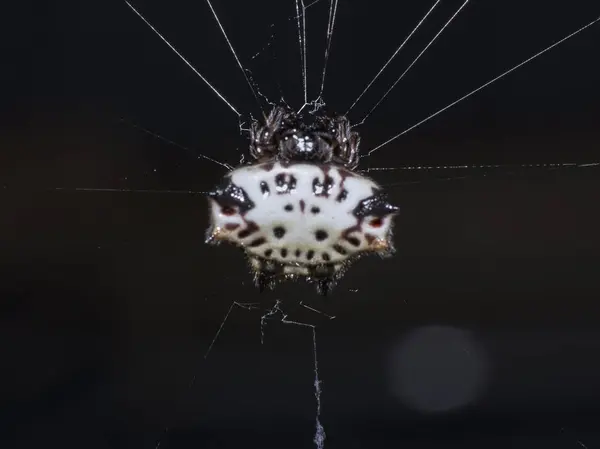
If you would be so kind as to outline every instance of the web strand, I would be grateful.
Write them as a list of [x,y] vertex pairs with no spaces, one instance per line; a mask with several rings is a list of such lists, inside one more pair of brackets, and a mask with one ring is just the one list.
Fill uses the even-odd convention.
[[500,175],[505,176],[521,175],[525,176],[528,171],[541,170],[550,172],[560,170],[564,171],[578,169],[595,170],[600,166],[600,162],[591,162],[589,163],[547,163],[525,164],[489,164],[467,165],[433,166],[413,166],[393,168],[389,170],[404,170],[414,172],[422,171],[429,175],[435,176],[432,174],[439,171],[448,171],[465,174],[461,175],[433,178],[386,183],[381,184],[382,188],[390,189],[396,187],[428,183],[433,183],[483,178]]
[[[316,326],[311,324],[297,321],[289,320],[288,316],[280,306],[282,300],[276,300],[274,306],[265,313],[261,318],[261,344],[264,340],[264,328],[267,319],[279,314],[281,323],[310,328],[312,332],[313,345],[314,381],[314,393],[316,402],[315,433],[313,440],[317,449],[324,449],[326,436],[324,428],[320,421],[321,407],[321,382],[319,374],[316,337]],[[302,306],[318,313],[323,313],[315,309],[308,307],[301,303]]]
[[243,66],[232,44],[229,39],[227,34],[219,18],[210,1],[211,0],[206,0],[217,23],[232,53],[256,101],[259,107],[264,118],[266,118],[266,116],[253,82],[250,79],[247,73],[247,71]]
[[301,68],[303,87],[304,103],[302,108],[308,103],[307,87],[307,58],[306,35],[306,7],[303,0],[295,0],[298,36],[301,60]]
[[364,173],[390,171],[416,171],[439,170],[464,170],[493,169],[500,168],[504,169],[511,168],[546,168],[551,169],[571,167],[582,168],[599,166],[600,162],[595,162],[577,163],[572,162],[568,163],[543,163],[521,164],[474,164],[466,165],[462,164],[450,165],[415,165],[395,167],[371,167],[363,170],[359,170],[358,173]]
[[482,85],[442,108],[389,139],[371,150],[363,157],[368,157],[374,152],[421,125],[473,95],[528,63],[585,30],[600,21],[600,16],[592,21],[563,38],[516,65],[509,69]]
[[[141,126],[131,122],[126,122],[135,128],[163,142],[174,146],[184,150],[195,156],[198,159],[204,159],[221,166],[225,168],[229,171],[233,170],[233,167],[229,164],[217,160],[210,157],[194,151],[189,148],[179,144],[159,134]],[[125,122],[125,119],[121,119],[121,121]]]
[[200,191],[184,190],[167,190],[145,189],[112,188],[97,188],[79,187],[71,188],[61,187],[57,187],[53,190],[62,191],[74,191],[97,192],[103,192],[146,193],[174,194],[187,194],[191,195],[196,194],[208,194],[209,192]]
[[242,303],[235,301],[233,301],[226,313],[217,330],[206,352],[205,351],[204,359],[207,359],[213,347],[221,333],[224,327],[226,322],[230,315],[234,307],[238,307],[247,310],[253,310],[258,308],[256,303]]
[[241,115],[237,110],[215,87],[192,65],[170,42],[137,10],[136,10],[128,0],[123,0],[127,5],[138,17],[142,19],[147,26],[181,59],[189,68],[193,70],[195,74],[201,78],[201,79],[239,118]]
[[[235,301],[232,302],[218,328],[207,350],[204,355],[203,359],[206,360],[213,347],[225,325],[226,322],[230,315],[232,311],[236,306],[243,309],[250,310],[257,308],[255,303],[240,303]],[[165,427],[163,430],[162,436],[158,439],[154,449],[159,449],[162,443],[162,439],[166,437],[170,429],[169,427]],[[190,380],[187,386],[187,391],[190,392],[194,386],[196,382],[198,376],[196,370]]]
[[426,46],[417,56],[407,68],[397,79],[392,85],[380,99],[363,118],[360,122],[354,126],[358,126],[364,123],[367,119],[379,106],[386,98],[395,87],[404,77],[435,41],[437,40],[442,33],[454,20],[462,10],[467,4],[470,0],[465,0],[463,4],[459,8],[447,22],[443,26],[438,32],[430,41]]
[[[358,171],[361,173],[402,171],[407,172],[425,172],[441,170],[474,172],[480,170],[516,170],[539,169],[551,170],[568,169],[596,169],[600,166],[600,162],[563,162],[560,163],[503,164],[439,165],[438,166],[426,165],[416,165],[396,167],[373,167]],[[102,188],[80,187],[55,187],[50,190],[59,191],[87,192],[126,193],[167,194],[204,195],[210,193],[205,191],[181,190],[130,189],[126,188]],[[478,174],[470,174],[465,176],[446,177],[426,180],[403,181],[380,185],[385,188],[434,182],[457,180],[474,177]],[[336,318],[305,304],[301,301],[300,306],[326,317],[331,320]],[[248,309],[242,302],[234,304]],[[12,187],[4,184],[4,190]]]
[[322,74],[320,90],[319,94],[319,98],[321,98],[323,94],[327,67],[330,54],[330,51],[334,28],[336,16],[337,14],[338,0],[330,0],[329,15],[328,19],[327,34],[327,40],[324,59],[324,64]]
[[353,102],[344,115],[348,115],[348,114],[360,100],[375,82],[401,50],[414,34],[420,27],[441,1],[442,0],[437,0],[434,4],[405,39],[379,71],[354,102]]
[[[254,55],[249,59],[253,60],[257,58],[265,49],[272,46],[272,42],[275,36],[276,32],[277,31],[273,31],[269,37],[266,45],[264,45],[261,49],[254,53]],[[306,10],[314,6],[323,0],[314,0],[314,1],[306,5]],[[301,16],[297,14],[290,16],[287,20],[289,21],[298,20]],[[274,29],[277,24],[273,23],[269,26]],[[259,93],[260,96],[260,92]]]
[[321,382],[319,376],[319,372],[317,352],[316,329],[313,325],[312,329],[313,347],[314,375],[314,391],[316,403],[315,432],[313,440],[317,449],[323,449],[326,437],[326,434],[323,426],[320,421],[321,407],[321,395],[322,391],[321,386]]
[[306,5],[305,9],[311,8],[313,6],[323,0],[315,0],[313,1],[307,5]]

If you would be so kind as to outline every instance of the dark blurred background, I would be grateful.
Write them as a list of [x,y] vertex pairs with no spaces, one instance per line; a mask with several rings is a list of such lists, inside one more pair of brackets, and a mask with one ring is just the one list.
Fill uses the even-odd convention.
[[[599,190],[600,106],[600,23],[364,159],[365,167],[384,167],[501,164],[499,168],[373,171],[401,207],[395,234],[398,254],[390,260],[365,259],[354,265],[329,298],[318,297],[310,285],[286,284],[260,295],[255,289],[242,254],[234,248],[206,246],[207,205],[202,193],[224,176],[224,167],[199,158],[198,153],[235,165],[248,148],[236,115],[121,1],[17,2],[6,11],[3,25],[0,118],[0,306],[2,361],[0,448],[154,448],[159,440],[161,448],[311,448],[316,414],[311,329],[268,321],[261,346],[260,316],[279,299],[291,319],[316,325],[323,422],[327,448],[600,448]],[[565,2],[472,0],[360,129],[365,152],[599,16],[600,6],[591,0]],[[323,95],[330,108],[343,114],[434,2],[340,0]],[[302,105],[302,87],[294,0],[216,1],[212,2],[241,60],[267,98]],[[247,118],[260,112],[206,2],[138,0],[134,5]],[[462,3],[445,0],[349,115],[358,122]],[[311,100],[319,93],[329,1],[323,0],[307,9],[308,85]],[[258,303],[258,311],[233,308],[206,360],[205,354],[233,301]],[[141,126],[178,143],[183,149],[142,131]],[[532,169],[521,164],[564,164]],[[302,308],[299,301],[336,319]]]

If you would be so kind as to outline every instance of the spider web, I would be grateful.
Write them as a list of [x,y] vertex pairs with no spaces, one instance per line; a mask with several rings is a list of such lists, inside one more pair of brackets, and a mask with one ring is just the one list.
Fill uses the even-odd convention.
[[[295,13],[283,21],[271,23],[272,30],[266,44],[248,59],[253,60],[266,52],[277,38],[278,29],[284,25],[294,25],[296,29],[299,59],[299,78],[301,82],[303,102],[298,106],[298,111],[310,106],[314,114],[327,105],[324,100],[325,84],[339,4],[337,0],[318,0],[310,2],[292,0]],[[372,145],[363,151],[361,158],[363,165],[369,163],[370,156],[405,135],[414,131],[500,81],[519,69],[575,37],[597,23],[600,18],[595,18],[546,45],[515,64],[507,66],[505,70],[463,94],[382,142]],[[355,127],[364,125],[372,114],[387,100],[401,81],[418,66],[419,61],[435,46],[468,8],[470,0],[465,0],[454,8],[435,33],[409,62],[399,75],[359,120],[354,123]],[[238,128],[242,136],[248,129],[245,124],[256,119],[252,114],[243,113],[196,68],[131,2],[124,0],[126,4],[175,55],[197,75],[201,80],[239,120]],[[393,71],[392,64],[433,15],[439,8],[442,0],[435,0],[384,63],[351,103],[345,114],[352,112],[358,103],[370,92],[385,73]],[[253,74],[243,63],[211,2],[207,0],[207,5],[215,20],[217,29],[224,38],[228,48],[263,116],[265,112],[264,106],[272,106],[282,102],[288,104],[284,96],[274,101],[263,93],[254,79]],[[362,169],[364,173],[396,170],[400,172],[422,170],[430,173],[435,170],[455,170],[474,171],[492,167],[513,170],[516,164],[502,164],[490,162],[483,164],[418,164],[401,167],[371,167]],[[232,170],[238,161],[224,161],[173,141],[159,133],[122,117],[122,122],[162,142],[191,154],[193,158],[217,165],[227,170]],[[320,66],[316,67],[309,60],[307,23],[320,15],[327,18],[323,53]],[[579,162],[565,161],[546,161],[518,165],[522,168],[546,166],[555,169],[560,166],[595,167],[596,160]],[[128,191],[151,191],[155,189],[139,189],[124,187],[113,189]],[[171,189],[171,193],[204,193],[200,191]],[[93,190],[92,186],[77,186],[79,190]],[[312,91],[309,79],[313,79],[315,87]],[[244,160],[243,150],[240,155],[240,161]],[[328,10],[318,9],[328,5]],[[315,41],[324,36],[314,36]],[[111,189],[103,186],[100,190]],[[456,179],[464,179],[462,174]]]
[[[287,19],[296,21],[300,62],[300,77],[302,81],[302,104],[298,110],[302,111],[305,107],[312,107],[314,113],[326,105],[323,99],[327,69],[338,6],[338,0],[330,0],[329,5],[324,60],[318,94],[314,100],[309,100],[309,77],[311,73],[308,56],[310,37],[307,32],[308,7],[315,4],[306,4],[304,0],[295,0],[296,15]],[[442,175],[437,181],[447,181],[462,180],[472,175],[467,172],[477,171],[477,175],[485,175],[499,169],[519,170],[528,169],[540,169],[589,168],[599,166],[598,161],[585,163],[559,163],[521,164],[515,166],[496,164],[450,165],[367,168],[362,171],[366,173],[407,171],[420,173],[445,172],[454,172],[453,176]],[[600,17],[585,24],[571,33],[557,40],[456,99],[368,151],[364,158],[381,149],[398,138],[429,121],[508,75],[584,31],[598,22]],[[266,322],[277,317],[284,324],[310,328],[312,335],[314,363],[314,386],[316,405],[314,444],[319,449],[324,448],[326,435],[320,420],[321,410],[321,382],[319,376],[316,329],[315,325],[289,319],[280,300],[276,300],[275,304],[262,315],[260,320],[261,336],[261,343],[264,342]],[[465,0],[446,21],[406,68],[355,126],[363,125],[373,113],[444,32],[468,5],[469,0]],[[346,113],[350,112],[375,83],[439,4],[441,0],[437,0],[431,7],[352,103]],[[227,40],[227,43],[253,94],[260,107],[260,97],[271,105],[275,104],[261,93],[248,75],[226,34],[212,6],[211,10]],[[226,324],[227,320],[234,309],[253,310],[258,304],[247,304],[233,301],[218,328],[205,355],[205,359],[209,355]],[[386,188],[424,182],[423,179],[389,183]],[[275,33],[269,37],[270,42],[252,57],[253,60],[270,45]],[[322,313],[312,308],[316,313]]]
[[[268,41],[255,52],[245,55],[239,54],[213,4],[207,0],[207,5],[215,20],[217,33],[221,35],[260,112],[265,115],[265,106],[285,101],[284,97],[274,100],[262,91],[246,64],[250,61],[258,60],[272,48],[280,27],[293,25],[297,34],[298,77],[301,81],[302,95],[297,110],[307,108],[316,113],[326,106],[327,88],[334,83],[328,70],[334,48],[332,44],[336,38],[344,38],[336,35],[340,12],[345,5],[337,0],[290,0],[290,15],[272,24]],[[600,166],[600,162],[594,161],[573,162],[572,161],[528,164],[453,164],[365,167],[362,171],[373,176],[391,174],[391,180],[382,184],[389,188],[415,183],[459,181],[472,177],[487,176],[494,173],[520,172],[532,170],[593,170]],[[366,163],[375,151],[380,153],[391,143],[442,115],[463,102],[542,56],[579,35],[600,21],[600,17],[582,24],[568,33],[550,37],[549,42],[525,58],[507,65],[506,69],[476,85],[380,143],[372,146],[362,157]],[[325,447],[326,433],[321,421],[321,382],[317,346],[317,325],[306,322],[296,321],[288,316],[281,300],[276,299],[274,305],[263,311],[259,322],[261,342],[268,337],[268,323],[275,320],[287,325],[306,329],[312,341],[314,394],[316,403],[314,441],[315,447],[321,449]],[[461,16],[469,6],[469,0],[465,0],[452,10],[433,35],[409,61],[403,70],[394,74],[395,79],[360,119],[355,122],[357,126],[365,125],[383,102],[390,97],[400,82],[411,72]],[[231,112],[232,120],[238,120],[238,128],[242,134],[248,122],[255,119],[251,114],[245,114],[177,49],[132,2],[125,0],[126,4],[150,29],[203,83],[222,103],[225,109]],[[396,57],[403,54],[406,47],[437,10],[442,0],[437,0],[430,5],[414,26],[393,49],[391,55],[382,65],[377,67],[374,75],[350,104],[348,114],[374,89],[381,77],[392,71]],[[233,168],[237,161],[218,159],[175,142],[155,131],[134,123],[130,123],[135,129],[179,150],[190,154],[201,163],[213,164],[224,173]],[[255,311],[259,304],[233,301],[217,328],[204,356],[205,360],[215,350],[219,337],[226,331],[228,318],[236,310]],[[55,187],[59,190],[154,193],[203,194],[201,190],[172,190],[140,189],[132,187]],[[310,21],[319,15],[326,18],[326,28],[320,35],[311,33]],[[311,56],[313,39],[322,41],[323,51],[319,52],[321,65],[311,64],[317,59]],[[336,318],[301,302],[300,307],[330,319]],[[399,181],[397,173],[408,174]]]

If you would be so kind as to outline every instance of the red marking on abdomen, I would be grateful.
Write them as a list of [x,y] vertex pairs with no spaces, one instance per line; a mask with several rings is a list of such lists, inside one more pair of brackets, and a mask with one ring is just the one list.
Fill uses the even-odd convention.
[[369,224],[372,228],[373,227],[377,228],[382,226],[383,224],[383,222],[381,218],[376,218],[372,220],[371,220]]
[[238,238],[243,239],[256,232],[260,229],[259,228],[257,224],[251,221],[247,221],[247,229],[243,230],[238,233]]

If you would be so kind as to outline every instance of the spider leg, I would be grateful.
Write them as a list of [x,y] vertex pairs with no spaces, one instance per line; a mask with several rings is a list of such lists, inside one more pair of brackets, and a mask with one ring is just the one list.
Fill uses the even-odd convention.
[[317,281],[317,293],[325,297],[330,293],[333,287],[335,282],[332,278],[322,278]]
[[254,281],[256,286],[262,294],[267,288],[272,290],[275,286],[278,280],[283,275],[283,267],[279,264],[256,257],[250,257],[250,263],[251,267],[254,272]]
[[337,120],[337,136],[338,148],[336,152],[336,157],[339,163],[352,170],[358,165],[359,156],[358,149],[360,141],[359,133],[351,131],[349,120],[344,117],[339,117]]
[[265,288],[270,287],[272,281],[270,279],[264,272],[257,272],[255,275],[255,283],[260,293],[262,293],[267,289]]
[[250,129],[250,143],[249,148],[250,154],[254,159],[258,159],[261,157],[262,149],[261,151],[260,140],[261,128],[259,123],[255,121],[251,124]]
[[348,153],[348,161],[347,166],[350,170],[354,170],[358,166],[359,158],[359,153],[360,135],[356,132],[351,132],[349,137],[348,148],[349,148]]
[[262,127],[257,121],[253,122],[250,128],[250,154],[257,160],[269,158],[275,156],[278,150],[276,136],[281,126],[283,121],[288,113],[284,107],[274,107]]

